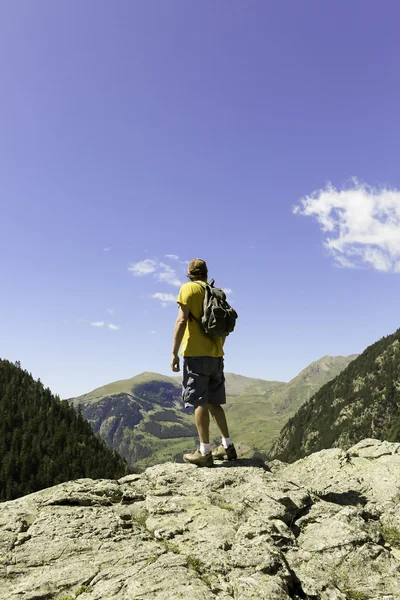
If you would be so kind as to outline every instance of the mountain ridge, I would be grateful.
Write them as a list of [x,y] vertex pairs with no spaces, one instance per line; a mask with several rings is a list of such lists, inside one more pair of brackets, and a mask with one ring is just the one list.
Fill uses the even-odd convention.
[[[197,445],[197,434],[191,410],[185,412],[181,398],[181,376],[167,376],[151,372],[143,372],[133,377],[110,383],[80,396],[67,400],[76,407],[80,406],[83,415],[111,448],[116,449],[123,455],[130,465],[141,468],[167,460],[182,461],[182,453]],[[296,378],[288,383],[251,378],[228,372],[226,376],[227,402],[226,407],[231,435],[243,455],[247,455],[255,450],[266,450],[277,435],[285,421],[287,410],[294,412],[291,404],[300,402],[301,391],[296,394]],[[316,389],[328,378],[335,375],[349,358],[324,357],[320,374],[306,384],[302,384],[302,390]],[[212,422],[210,431],[214,442],[218,441],[218,432]],[[284,391],[290,383],[288,398],[284,395]],[[320,361],[313,361],[313,369]]]
[[346,448],[366,437],[396,441],[400,441],[400,328],[393,334],[382,338],[370,346],[333,379],[325,384],[306,402],[298,410],[286,423],[271,449],[270,456],[288,461],[297,460],[311,453],[327,448],[340,446]]

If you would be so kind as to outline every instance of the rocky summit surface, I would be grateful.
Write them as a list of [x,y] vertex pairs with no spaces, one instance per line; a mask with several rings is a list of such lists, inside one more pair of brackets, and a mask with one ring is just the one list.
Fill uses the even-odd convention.
[[0,600],[104,600],[180,599],[191,600],[285,600],[289,599],[332,600],[400,600],[400,445],[368,439],[345,451],[334,449],[324,450],[289,465],[274,460],[268,467],[249,460],[232,464],[220,462],[210,469],[200,469],[191,465],[167,463],[148,468],[144,473],[126,476],[118,481],[82,479],[62,484],[0,505]]

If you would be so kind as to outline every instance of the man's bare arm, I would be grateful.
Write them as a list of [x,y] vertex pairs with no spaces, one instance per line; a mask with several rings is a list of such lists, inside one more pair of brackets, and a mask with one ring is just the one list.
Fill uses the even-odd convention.
[[186,327],[187,322],[189,317],[190,311],[188,307],[184,305],[179,305],[178,311],[178,315],[175,323],[174,330],[174,334],[172,356],[172,360],[171,367],[174,372],[179,372],[180,368],[179,361],[179,355],[178,357],[179,350],[183,337]]

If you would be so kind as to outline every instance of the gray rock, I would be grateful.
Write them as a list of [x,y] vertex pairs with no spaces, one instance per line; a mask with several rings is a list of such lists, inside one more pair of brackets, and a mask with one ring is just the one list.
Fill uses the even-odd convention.
[[270,471],[239,461],[235,464],[217,463],[213,469],[200,469],[186,464],[161,464],[117,481],[81,479],[56,486],[0,505],[0,600],[72,600],[116,600],[178,599],[201,600],[284,600],[306,598],[317,600],[346,600],[350,598],[400,600],[400,446],[375,440],[364,440],[346,452],[338,449],[324,450],[290,465],[274,461]]

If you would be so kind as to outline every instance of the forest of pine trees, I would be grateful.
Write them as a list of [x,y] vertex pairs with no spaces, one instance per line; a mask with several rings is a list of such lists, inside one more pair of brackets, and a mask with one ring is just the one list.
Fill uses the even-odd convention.
[[400,443],[400,329],[393,334],[385,337],[369,347],[334,379],[323,386],[310,400],[303,404],[296,414],[286,424],[281,431],[280,436],[270,454],[270,458],[277,458],[289,463],[317,451],[339,445],[344,449],[366,438],[375,438]]
[[118,453],[111,451],[99,437],[93,433],[90,424],[65,401],[53,396],[49,389],[44,387],[40,381],[35,381],[27,371],[21,369],[19,364],[0,359],[0,501],[13,499],[65,481],[86,477],[95,478],[118,478],[129,472],[126,463]]

